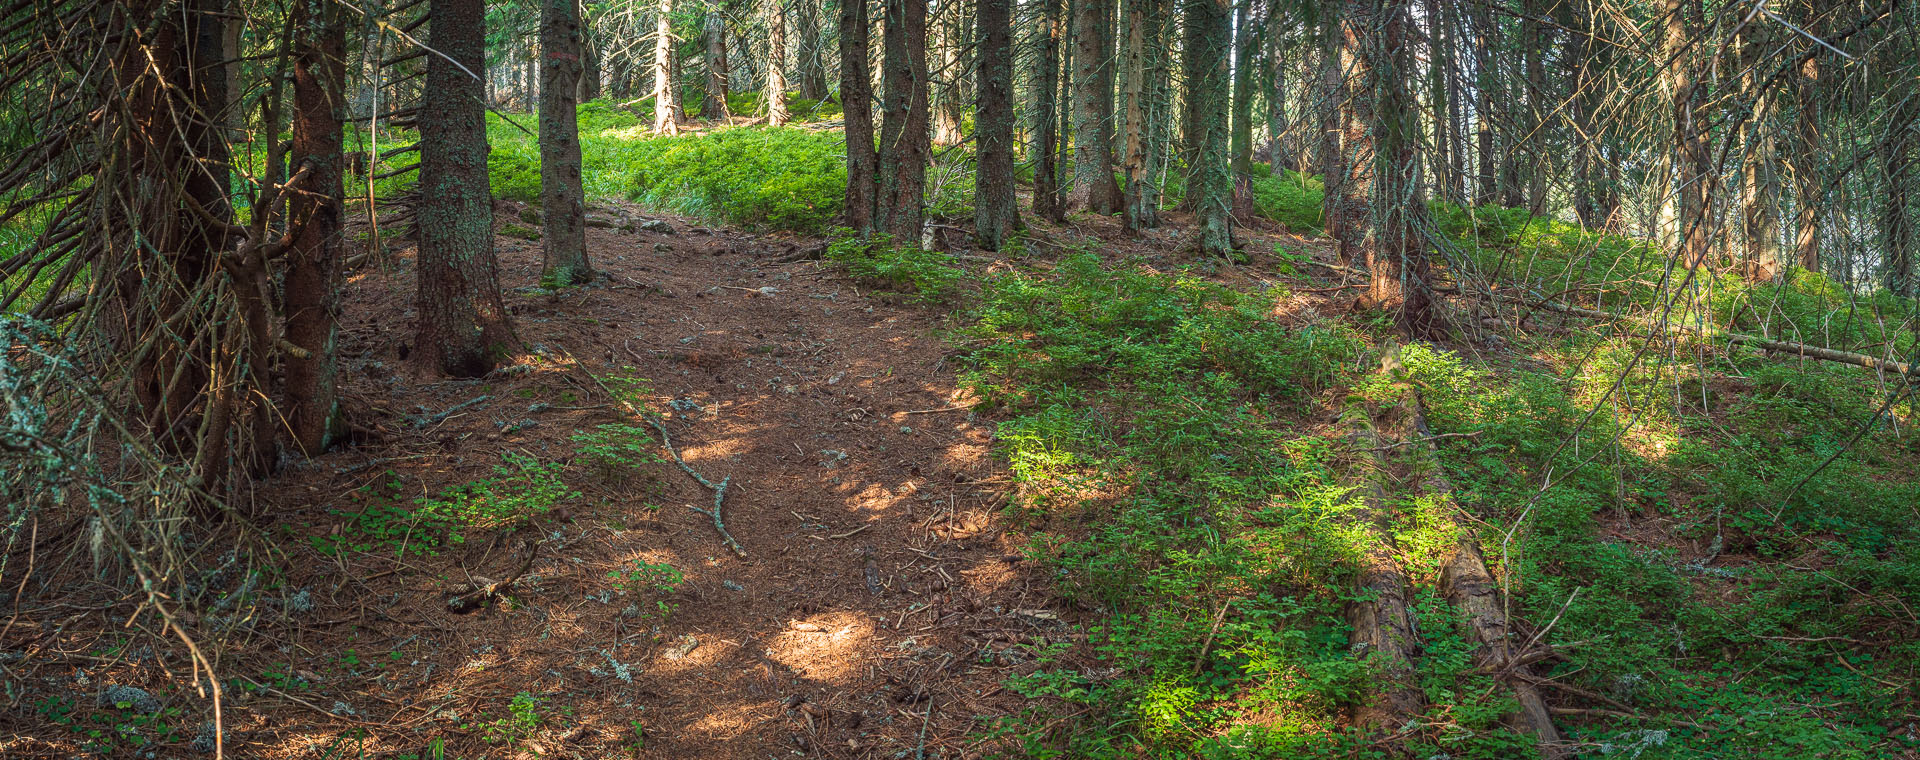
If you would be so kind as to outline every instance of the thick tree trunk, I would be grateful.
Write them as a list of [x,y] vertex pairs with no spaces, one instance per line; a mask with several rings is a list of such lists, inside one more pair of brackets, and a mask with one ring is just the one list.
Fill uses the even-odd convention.
[[1074,170],[1073,185],[1068,198],[1068,207],[1110,215],[1121,210],[1122,202],[1120,189],[1114,177],[1112,152],[1113,72],[1110,50],[1112,0],[1077,0],[1073,15],[1075,46],[1075,67],[1073,81],[1073,122]]
[[893,236],[897,245],[919,245],[923,233],[924,179],[930,153],[929,132],[928,71],[926,58],[927,0],[886,0],[884,87],[881,134],[878,157],[877,227]]
[[705,91],[700,108],[700,116],[707,121],[727,121],[730,115],[727,103],[729,70],[727,54],[725,20],[718,9],[708,12],[703,25],[704,52],[703,59],[706,76]]
[[561,285],[584,284],[592,280],[593,274],[585,247],[581,149],[578,130],[576,94],[581,67],[582,33],[576,0],[544,0],[541,33],[541,107],[539,114],[543,224],[543,282]]
[[777,127],[784,126],[789,119],[785,96],[787,83],[785,71],[787,63],[787,44],[785,16],[782,0],[763,0],[766,4],[768,43],[767,70],[765,94],[769,125]]
[[1064,32],[1061,17],[1062,0],[1039,0],[1043,7],[1041,28],[1037,30],[1037,50],[1034,58],[1035,70],[1033,79],[1036,99],[1034,110],[1035,140],[1033,151],[1035,163],[1033,210],[1036,215],[1055,222],[1063,221],[1064,216],[1059,189],[1059,166],[1060,138],[1058,106],[1059,102],[1061,59]]
[[421,167],[419,173],[420,198],[414,215],[418,236],[417,325],[413,356],[425,368],[459,377],[477,377],[491,370],[516,344],[501,297],[493,242],[482,83],[468,72],[484,72],[485,8],[483,0],[432,0],[430,45],[443,55],[430,56],[420,121]]
[[842,213],[847,226],[863,237],[875,231],[877,192],[876,155],[872,112],[872,84],[869,60],[869,44],[870,23],[865,0],[840,0],[838,23],[839,49],[841,58],[840,89],[847,157],[848,175]]
[[[1424,708],[1413,659],[1418,636],[1413,624],[1408,580],[1392,550],[1393,508],[1384,483],[1389,476],[1375,454],[1363,453],[1340,465],[1340,483],[1352,489],[1346,498],[1351,506],[1339,515],[1343,527],[1362,537],[1351,587],[1353,600],[1347,603],[1344,616],[1351,629],[1352,650],[1367,661],[1375,695],[1354,708],[1354,720],[1361,728],[1391,732],[1417,718]],[[1384,448],[1367,411],[1356,405],[1345,410],[1340,421],[1347,432],[1348,450],[1371,452]]]
[[1187,177],[1187,193],[1194,211],[1200,253],[1229,258],[1234,250],[1231,234],[1230,207],[1233,182],[1229,163],[1227,126],[1218,118],[1229,106],[1230,0],[1186,0],[1185,19],[1191,30],[1188,39],[1195,43],[1186,51],[1187,123],[1195,131],[1188,136],[1188,153],[1192,158]]
[[1169,116],[1165,94],[1169,76],[1167,42],[1168,10],[1166,0],[1124,0],[1122,60],[1125,74],[1122,90],[1122,110],[1126,113],[1123,164],[1128,179],[1124,191],[1126,228],[1134,230],[1154,228],[1159,224],[1161,158],[1165,152],[1163,143],[1154,139],[1157,131],[1163,129]]
[[999,250],[1011,232],[1020,226],[1014,191],[1014,143],[1012,17],[1013,0],[978,0],[980,81],[975,134],[978,145],[978,170],[976,176],[975,237],[981,247],[988,250]]
[[675,80],[675,68],[673,58],[674,39],[671,24],[673,0],[659,0],[655,15],[655,41],[653,66],[654,132],[663,135],[677,135],[683,115],[679,103],[679,95]]
[[300,188],[288,201],[289,225],[296,232],[287,251],[284,284],[285,341],[302,350],[285,354],[283,381],[287,427],[294,447],[306,456],[318,455],[336,441],[343,427],[338,385],[337,346],[343,254],[343,144],[341,115],[345,96],[345,28],[341,5],[327,0],[297,0],[292,9],[295,37],[292,57],[294,101],[290,163],[308,173]]

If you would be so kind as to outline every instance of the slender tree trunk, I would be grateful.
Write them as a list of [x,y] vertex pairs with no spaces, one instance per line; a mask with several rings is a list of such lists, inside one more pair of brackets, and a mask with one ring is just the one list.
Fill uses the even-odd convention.
[[1343,118],[1347,94],[1339,57],[1340,37],[1337,5],[1329,5],[1321,15],[1321,47],[1317,50],[1318,66],[1317,96],[1313,100],[1319,129],[1315,144],[1317,152],[1316,165],[1323,179],[1323,224],[1325,233],[1338,240],[1343,222],[1340,208],[1341,184],[1347,173],[1345,153],[1341,144],[1344,135]]
[[1034,88],[1036,92],[1034,115],[1035,126],[1033,211],[1038,216],[1056,222],[1065,219],[1059,195],[1059,165],[1060,137],[1058,111],[1063,28],[1061,18],[1061,0],[1038,0],[1043,7],[1041,28],[1037,30],[1037,50],[1035,56]]
[[1368,301],[1395,314],[1400,327],[1412,336],[1428,337],[1439,333],[1428,284],[1430,265],[1421,231],[1426,225],[1426,204],[1421,190],[1419,149],[1420,135],[1419,109],[1411,94],[1410,83],[1414,75],[1412,20],[1407,0],[1348,0],[1352,12],[1366,6],[1368,16],[1349,27],[1366,35],[1359,66],[1368,75],[1359,86],[1372,88],[1376,154],[1371,207],[1373,223],[1365,253],[1371,277]]
[[893,236],[898,245],[919,245],[923,233],[924,179],[930,153],[929,132],[928,73],[926,54],[928,0],[885,0],[886,14],[883,113],[879,151],[878,227]]
[[674,38],[671,25],[673,0],[659,0],[655,16],[655,40],[653,70],[654,123],[653,128],[655,133],[665,135],[678,135],[683,116],[680,105],[673,58]]
[[482,83],[467,72],[484,72],[485,9],[483,0],[432,0],[430,45],[442,55],[428,56],[427,80],[420,119],[421,167],[419,173],[420,198],[414,215],[418,236],[417,328],[413,353],[418,363],[432,370],[460,377],[477,377],[491,370],[516,344],[501,297],[491,228],[492,210],[489,185]]
[[1500,160],[1496,154],[1495,131],[1495,115],[1498,79],[1492,56],[1493,49],[1498,43],[1498,28],[1487,3],[1477,3],[1470,6],[1473,10],[1473,24],[1476,40],[1474,47],[1475,89],[1476,97],[1474,111],[1476,130],[1476,190],[1473,200],[1474,205],[1494,203],[1497,199],[1498,185],[1497,176]]
[[1458,202],[1457,187],[1453,173],[1449,114],[1451,105],[1449,84],[1453,75],[1451,30],[1447,22],[1453,11],[1452,6],[1439,0],[1425,0],[1423,10],[1429,44],[1429,98],[1428,107],[1432,115],[1432,142],[1433,148],[1432,169],[1439,198]]
[[[1525,90],[1525,133],[1521,138],[1524,142],[1526,207],[1533,216],[1545,215],[1547,179],[1552,167],[1546,147],[1548,135],[1547,103],[1548,99],[1545,60],[1551,36],[1544,22],[1548,11],[1540,7],[1541,0],[1526,0],[1522,19]],[[1561,6],[1569,0],[1553,0],[1556,6]]]
[[294,447],[308,457],[322,452],[337,440],[344,426],[339,400],[337,348],[342,278],[343,170],[342,115],[346,88],[345,27],[341,5],[325,0],[298,0],[291,8],[296,35],[292,57],[294,102],[291,163],[308,171],[300,191],[288,199],[289,225],[296,233],[287,251],[284,284],[285,341],[303,350],[285,353],[283,379],[287,428]]
[[1020,225],[1014,190],[1014,143],[1012,17],[1013,0],[978,0],[980,81],[975,134],[978,144],[979,168],[976,175],[975,238],[983,249],[999,251],[1009,234]]
[[1741,89],[1755,98],[1753,115],[1748,123],[1745,136],[1746,151],[1741,164],[1741,193],[1740,202],[1747,271],[1753,277],[1763,281],[1774,281],[1786,275],[1788,263],[1782,260],[1778,239],[1776,153],[1773,132],[1773,99],[1768,93],[1758,92],[1759,81],[1755,71],[1766,56],[1766,36],[1757,27],[1748,27],[1740,32],[1742,67]]
[[816,102],[825,100],[828,96],[826,68],[822,55],[823,39],[820,17],[820,0],[799,0],[796,7],[796,26],[799,74],[799,97]]
[[1367,55],[1371,35],[1380,33],[1369,26],[1380,22],[1377,12],[1366,4],[1375,0],[1346,0],[1339,21],[1339,65],[1343,87],[1340,105],[1342,175],[1336,192],[1329,195],[1335,213],[1329,213],[1331,235],[1335,238],[1340,259],[1352,264],[1367,261],[1366,240],[1375,224],[1371,217],[1378,211],[1370,208],[1376,165],[1376,119],[1374,77]]
[[1275,174],[1284,169],[1298,171],[1302,169],[1298,156],[1286,144],[1290,129],[1286,108],[1289,91],[1287,77],[1286,41],[1279,31],[1281,27],[1276,23],[1274,32],[1265,36],[1268,41],[1267,59],[1268,67],[1268,107],[1267,120],[1268,136],[1267,145],[1268,161]]
[[1568,34],[1567,54],[1571,67],[1573,93],[1569,100],[1572,113],[1574,152],[1572,171],[1573,209],[1576,216],[1585,227],[1604,230],[1608,226],[1602,215],[1599,202],[1598,153],[1601,126],[1596,118],[1600,92],[1598,73],[1604,71],[1603,49],[1610,46],[1597,42],[1592,14],[1582,9],[1574,24],[1574,30]]
[[1076,69],[1074,75],[1074,179],[1068,202],[1069,208],[1084,208],[1095,213],[1110,214],[1120,211],[1122,204],[1120,189],[1114,177],[1112,150],[1112,112],[1113,70],[1110,58],[1111,0],[1078,0],[1074,12],[1074,25]]
[[575,15],[581,17],[581,73],[577,85],[577,97],[579,102],[587,102],[600,98],[603,93],[603,64],[599,46],[590,21],[580,13],[577,0]]
[[1218,117],[1229,105],[1229,65],[1231,0],[1186,0],[1185,20],[1192,28],[1189,38],[1194,44],[1182,53],[1190,57],[1186,72],[1188,123],[1197,130],[1188,136],[1188,154],[1194,158],[1188,172],[1187,191],[1194,210],[1200,252],[1204,255],[1231,257],[1233,249],[1229,214],[1233,184],[1229,162],[1227,126]]
[[541,106],[539,117],[543,219],[543,281],[563,285],[584,284],[592,280],[593,274],[585,247],[581,149],[578,130],[576,94],[581,66],[582,33],[576,0],[543,0],[543,17],[541,29]]
[[711,121],[727,121],[730,115],[727,103],[728,91],[728,64],[725,22],[721,12],[717,9],[708,12],[703,24],[704,54],[704,67],[706,71],[705,93],[700,108],[701,118]]
[[1167,27],[1169,14],[1166,0],[1124,0],[1123,57],[1125,77],[1122,89],[1122,107],[1125,114],[1124,167],[1127,176],[1124,224],[1131,230],[1147,229],[1159,226],[1160,182],[1160,160],[1165,148],[1154,139],[1155,130],[1163,128],[1169,114],[1164,95],[1168,75]]
[[1894,96],[1900,100],[1891,113],[1881,145],[1884,191],[1880,225],[1884,240],[1885,255],[1883,277],[1887,289],[1895,294],[1910,297],[1920,296],[1920,278],[1916,278],[1915,256],[1920,243],[1910,209],[1910,202],[1915,189],[1916,171],[1913,155],[1915,130],[1920,129],[1920,93],[1910,92]]
[[963,104],[960,83],[964,73],[960,64],[961,22],[958,4],[949,0],[938,7],[932,30],[934,56],[938,65],[938,72],[933,75],[931,86],[933,130],[932,143],[941,146],[958,144],[962,140],[961,127]]
[[1252,159],[1252,111],[1256,67],[1256,40],[1261,37],[1250,10],[1251,0],[1236,0],[1233,13],[1234,36],[1233,85],[1231,105],[1232,124],[1230,138],[1231,167],[1237,182],[1250,176]]
[[1794,179],[1795,229],[1795,258],[1799,266],[1811,272],[1821,272],[1820,208],[1823,196],[1819,168],[1819,94],[1820,58],[1814,57],[1801,64],[1797,79],[1798,99],[1793,146],[1792,171]]
[[846,145],[848,173],[843,209],[844,222],[863,238],[875,231],[877,193],[876,156],[872,112],[872,88],[869,61],[869,41],[870,23],[865,0],[840,0],[838,23],[839,49],[841,58],[840,89]]
[[1704,94],[1696,84],[1692,60],[1694,19],[1701,13],[1698,0],[1667,0],[1665,8],[1665,49],[1662,54],[1668,59],[1667,74],[1673,118],[1675,162],[1678,172],[1680,243],[1677,252],[1688,267],[1700,267],[1709,263],[1712,189],[1714,182],[1708,145],[1708,125],[1698,118]]
[[787,82],[785,73],[787,52],[785,14],[782,0],[764,0],[767,10],[768,50],[766,85],[765,89],[769,125],[777,127],[784,126],[789,119],[785,96]]

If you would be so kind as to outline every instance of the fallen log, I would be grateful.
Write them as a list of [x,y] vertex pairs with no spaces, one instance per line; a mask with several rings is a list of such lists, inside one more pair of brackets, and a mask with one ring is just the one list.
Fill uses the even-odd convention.
[[[1474,644],[1473,663],[1483,672],[1490,672],[1510,689],[1519,708],[1504,720],[1511,729],[1534,736],[1544,757],[1553,758],[1565,756],[1551,712],[1534,683],[1523,653],[1517,651],[1498,583],[1488,569],[1481,548],[1471,528],[1448,516],[1459,539],[1442,565],[1439,580],[1441,594],[1461,617],[1470,641]],[[1400,407],[1394,410],[1389,430],[1403,441],[1412,442],[1413,471],[1426,494],[1443,497],[1446,503],[1460,509],[1453,498],[1454,489],[1441,468],[1433,435],[1426,424],[1423,405],[1416,389],[1405,390]]]
[[[1747,346],[1764,350],[1867,368],[1920,379],[1920,365],[1809,344],[1778,340],[1726,331],[1701,329],[1690,325],[1670,323],[1666,329],[1702,334],[1707,337],[1726,340],[1731,344]],[[1649,319],[1600,310],[1568,305],[1548,300],[1535,300],[1500,294],[1500,299],[1563,314],[1615,321],[1628,321],[1655,327]]]
[[1379,436],[1365,410],[1355,406],[1341,416],[1351,445],[1347,450],[1367,452],[1346,460],[1341,482],[1352,489],[1348,497],[1354,508],[1345,515],[1350,524],[1369,534],[1354,583],[1356,600],[1348,604],[1344,616],[1353,630],[1351,648],[1374,667],[1380,691],[1374,699],[1356,709],[1355,724],[1395,732],[1422,713],[1425,702],[1413,669],[1413,653],[1418,639],[1411,620],[1407,578],[1391,550],[1392,516],[1384,484],[1386,475],[1375,450],[1379,448]]

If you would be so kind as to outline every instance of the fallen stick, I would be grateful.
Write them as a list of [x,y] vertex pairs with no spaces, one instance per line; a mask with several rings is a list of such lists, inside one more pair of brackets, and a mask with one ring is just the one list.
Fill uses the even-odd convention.
[[[1795,342],[1778,340],[1719,330],[1706,330],[1683,324],[1669,324],[1666,329],[1697,333],[1710,338],[1723,339],[1735,345],[1743,345],[1764,350],[1873,369],[1914,378],[1920,378],[1920,368],[1911,363],[1877,357],[1860,353]],[[1568,305],[1549,300],[1535,300],[1499,294],[1502,300],[1569,315],[1616,321],[1627,321],[1655,327],[1645,318]]]
[[742,559],[746,559],[748,555],[725,527],[721,511],[726,492],[731,482],[730,476],[726,477],[717,485],[690,467],[672,446],[668,432],[655,416],[646,416],[645,420],[657,430],[662,438],[663,445],[680,468],[691,476],[703,486],[713,491],[714,495],[713,507],[709,510],[688,505],[689,509],[710,517],[724,544]]
[[499,581],[490,581],[483,584],[477,583],[485,578],[476,578],[476,588],[448,599],[446,603],[449,611],[459,614],[464,614],[474,611],[520,579],[530,568],[537,553],[538,542],[530,540],[526,542],[526,557],[516,571]]

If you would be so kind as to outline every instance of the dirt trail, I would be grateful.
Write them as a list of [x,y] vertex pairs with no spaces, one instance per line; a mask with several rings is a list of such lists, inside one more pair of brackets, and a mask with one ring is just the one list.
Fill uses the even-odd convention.
[[[292,666],[316,679],[306,700],[321,708],[339,699],[369,725],[382,750],[418,751],[435,736],[448,739],[448,756],[514,756],[762,758],[800,751],[823,757],[960,757],[980,718],[1018,708],[997,686],[1026,658],[1020,644],[1066,636],[1047,595],[1020,572],[1020,554],[996,526],[1004,482],[990,456],[991,424],[966,409],[936,330],[945,310],[896,304],[813,262],[771,263],[800,242],[709,229],[688,220],[651,214],[675,232],[589,230],[589,249],[608,282],[555,296],[535,291],[540,244],[499,237],[503,281],[522,341],[552,359],[472,382],[424,381],[401,372],[411,273],[366,275],[351,287],[343,338],[352,396],[379,404],[359,414],[377,441],[321,460],[273,486],[284,523],[330,530],[347,493],[395,472],[423,494],[487,475],[507,451],[551,461],[571,456],[570,434],[606,423],[633,423],[586,375],[648,378],[675,445],[690,466],[715,482],[731,477],[723,515],[747,557],[728,552],[710,519],[688,508],[711,506],[712,494],[671,464],[648,465],[649,477],[614,483],[576,462],[565,478],[585,495],[517,534],[402,563],[366,554],[298,563],[313,570],[292,580],[339,604],[291,634],[284,651],[321,653]],[[252,751],[297,754],[349,725],[269,695],[233,726]],[[443,602],[468,573],[499,578],[521,562],[520,542],[538,537],[538,556],[506,606],[469,615],[448,613]],[[476,721],[501,717],[522,690],[541,699],[542,729],[516,743],[488,742]],[[686,577],[673,595],[617,589],[609,575],[636,562],[669,563]],[[489,398],[422,426],[418,420],[482,395]],[[349,646],[374,667],[328,662]],[[644,749],[638,748],[632,721],[645,726]],[[674,606],[662,620],[656,600]]]

